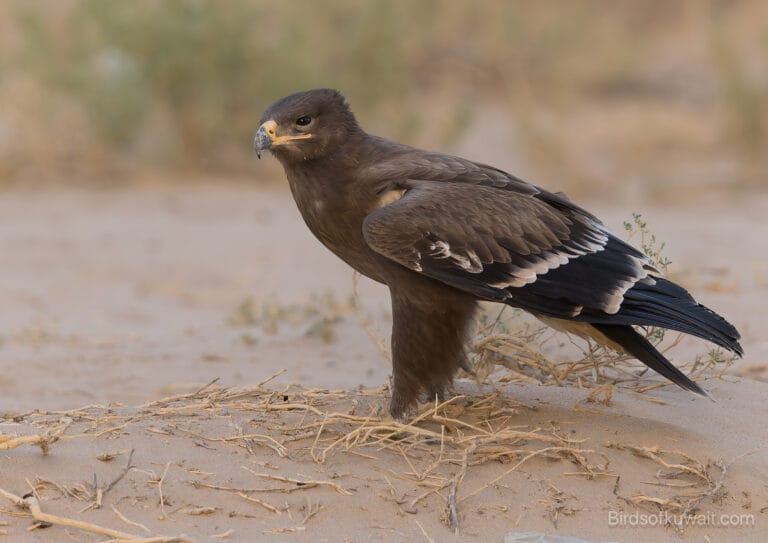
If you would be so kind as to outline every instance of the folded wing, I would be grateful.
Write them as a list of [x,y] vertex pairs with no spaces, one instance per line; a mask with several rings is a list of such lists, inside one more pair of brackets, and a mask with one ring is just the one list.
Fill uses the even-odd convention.
[[371,249],[411,269],[482,298],[509,303],[538,314],[558,318],[574,318],[586,310],[609,314],[617,314],[627,290],[639,281],[646,280],[653,269],[644,255],[615,237],[596,219],[575,209],[561,209],[535,195],[480,185],[451,182],[414,182],[401,199],[370,214],[364,224],[364,235]]
[[372,212],[364,221],[363,234],[371,249],[410,269],[483,299],[497,301],[527,310],[538,316],[584,323],[599,336],[624,349],[682,387],[703,394],[701,390],[633,329],[631,325],[658,326],[692,334],[742,355],[738,331],[720,315],[697,303],[685,289],[663,278],[644,254],[611,234],[600,221],[559,194],[547,192],[493,169],[460,160],[452,177],[449,159],[432,156],[422,159],[436,161],[438,167],[431,169],[424,163],[418,171],[389,181],[405,192],[401,198]]

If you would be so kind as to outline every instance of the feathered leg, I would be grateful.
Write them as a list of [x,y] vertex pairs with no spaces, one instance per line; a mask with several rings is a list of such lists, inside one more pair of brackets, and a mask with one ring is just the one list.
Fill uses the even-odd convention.
[[391,291],[393,315],[392,344],[393,372],[393,387],[390,412],[395,419],[403,419],[415,405],[420,394],[426,394],[428,398],[443,397],[458,369],[466,366],[466,346],[477,304],[473,299],[442,287],[425,289],[422,285],[414,285],[415,288],[400,287]]

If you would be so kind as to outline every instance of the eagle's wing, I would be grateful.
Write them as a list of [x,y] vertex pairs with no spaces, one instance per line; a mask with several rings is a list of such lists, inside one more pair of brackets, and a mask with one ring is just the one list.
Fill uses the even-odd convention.
[[562,193],[553,193],[531,184],[505,171],[492,166],[445,154],[423,151],[384,140],[387,145],[398,149],[386,158],[375,162],[360,171],[360,177],[378,182],[380,192],[399,186],[407,187],[413,181],[428,181],[451,182],[495,188],[501,190],[531,196],[546,203],[553,208],[577,214],[597,224],[602,224],[595,216],[572,202]]
[[614,314],[619,310],[625,292],[639,281],[654,281],[647,276],[653,269],[644,255],[611,234],[599,221],[575,207],[559,205],[563,197],[555,195],[555,205],[541,198],[542,192],[529,184],[521,189],[455,182],[412,181],[402,198],[371,213],[364,222],[364,236],[369,246],[375,251],[411,269],[482,298],[505,302],[544,316],[559,318],[573,318],[585,311]]
[[[371,249],[413,270],[479,297],[523,308],[539,316],[579,321],[601,328],[604,335],[612,333],[611,327],[633,325],[659,326],[695,335],[741,354],[738,330],[720,316],[694,300],[685,289],[661,277],[643,253],[611,234],[595,216],[574,204],[563,193],[551,193],[496,168],[455,157],[402,147],[397,153],[368,167],[367,175],[378,180],[381,192],[395,188],[402,198],[371,212],[363,223],[363,234]],[[624,338],[616,341],[627,347]]]

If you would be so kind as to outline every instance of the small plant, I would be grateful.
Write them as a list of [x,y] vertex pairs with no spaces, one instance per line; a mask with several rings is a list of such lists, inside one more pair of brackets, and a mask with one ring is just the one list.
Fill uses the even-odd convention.
[[[629,240],[638,235],[640,236],[640,245],[642,250],[649,259],[654,267],[660,271],[666,274],[672,261],[663,254],[666,244],[665,242],[659,242],[656,237],[649,229],[647,223],[642,217],[641,213],[633,212],[631,221],[624,221],[623,225]],[[656,327],[644,327],[646,339],[655,346],[661,343],[664,339],[666,331],[665,329]]]
[[[342,320],[343,316],[353,312],[353,306],[351,302],[346,303],[338,301],[332,293],[323,294],[312,294],[308,302],[301,304],[283,304],[275,299],[268,299],[259,306],[249,297],[245,299],[235,307],[227,319],[228,325],[238,328],[259,328],[262,333],[269,336],[278,334],[283,326],[305,326],[304,335],[308,337],[316,337],[329,344],[337,339],[335,328]],[[240,336],[244,344],[251,345],[258,343],[258,336],[245,332]]]
[[241,302],[233,311],[227,320],[228,324],[234,327],[251,326],[258,324],[258,319],[255,313],[254,302],[252,298],[248,297]]
[[627,235],[627,239],[630,240],[638,234],[640,237],[640,245],[642,250],[650,260],[653,266],[662,272],[666,273],[671,262],[663,253],[666,245],[665,242],[659,242],[654,234],[648,229],[647,222],[643,219],[641,214],[633,212],[631,221],[624,221],[623,225]]

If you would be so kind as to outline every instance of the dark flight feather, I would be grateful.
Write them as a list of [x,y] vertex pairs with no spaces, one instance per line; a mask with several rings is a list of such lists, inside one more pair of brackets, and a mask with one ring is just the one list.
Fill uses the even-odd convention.
[[583,316],[583,320],[596,324],[615,324],[653,326],[666,328],[689,334],[707,340],[739,355],[743,355],[743,350],[738,341],[740,336],[735,327],[709,308],[696,302],[685,289],[663,278],[656,278],[653,284],[639,283],[625,294],[623,303],[618,313],[608,317],[599,314]]
[[684,389],[694,392],[703,396],[708,396],[701,388],[667,360],[647,339],[638,333],[630,326],[602,324],[592,325],[609,339],[622,347],[625,351],[644,363],[652,369]]

